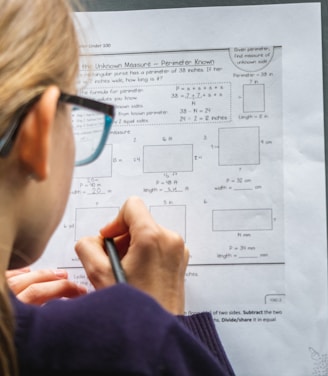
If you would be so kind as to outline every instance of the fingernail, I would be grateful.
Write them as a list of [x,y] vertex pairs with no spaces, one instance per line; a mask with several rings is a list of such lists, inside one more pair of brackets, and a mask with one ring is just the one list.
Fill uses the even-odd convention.
[[82,295],[86,294],[88,291],[86,287],[82,285],[77,285],[78,287],[79,293]]
[[67,276],[67,271],[63,269],[56,269],[54,272],[55,275],[59,278],[66,278]]

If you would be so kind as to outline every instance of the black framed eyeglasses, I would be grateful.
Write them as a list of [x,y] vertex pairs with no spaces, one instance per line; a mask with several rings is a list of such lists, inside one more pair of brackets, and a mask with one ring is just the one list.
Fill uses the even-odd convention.
[[72,104],[72,123],[75,140],[75,146],[76,150],[75,157],[75,166],[79,166],[91,163],[92,162],[99,157],[105,146],[114,118],[115,109],[113,105],[107,104],[90,99],[65,93],[61,93],[58,101],[65,103]]
[[[105,145],[113,123],[115,110],[114,106],[76,95],[72,95],[62,92],[59,98],[59,102],[70,104],[72,105],[72,122],[76,153],[75,156],[75,166],[80,166],[88,164],[97,159],[103,150]],[[40,96],[38,96],[29,102],[20,109],[11,125],[0,138],[0,157],[6,157],[9,153],[12,147],[22,122],[24,118],[33,105],[39,100]]]

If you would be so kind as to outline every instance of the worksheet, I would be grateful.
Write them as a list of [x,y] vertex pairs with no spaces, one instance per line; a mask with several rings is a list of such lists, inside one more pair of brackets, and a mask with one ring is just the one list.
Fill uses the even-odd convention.
[[241,376],[323,376],[328,374],[327,279],[326,219],[321,32],[320,3],[303,4],[213,7],[76,14],[82,42],[78,94],[116,105],[116,115],[114,124],[103,153],[95,163],[75,169],[69,202],[64,218],[44,255],[34,266],[67,268],[71,279],[92,289],[74,250],[75,241],[84,235],[96,235],[102,226],[114,218],[127,197],[134,195],[142,197],[156,221],[180,234],[191,252],[186,275],[186,315],[205,310],[212,313],[221,339],[236,374]]

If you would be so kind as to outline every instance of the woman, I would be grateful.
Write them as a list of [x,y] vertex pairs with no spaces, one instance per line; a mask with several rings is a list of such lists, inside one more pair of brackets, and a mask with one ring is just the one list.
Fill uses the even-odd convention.
[[[62,217],[69,193],[74,164],[82,163],[74,160],[74,148],[79,149],[79,141],[74,142],[69,103],[98,107],[111,118],[111,106],[93,103],[63,93],[74,93],[78,66],[78,43],[69,8],[65,0],[0,0],[0,104],[0,236],[1,240],[0,321],[0,375],[98,374],[179,375],[234,375],[218,338],[211,318],[207,313],[183,318],[184,304],[184,277],[189,252],[178,235],[156,224],[140,199],[133,197],[128,199],[115,220],[104,227],[96,237],[81,239],[76,246],[76,250],[96,291],[89,294],[77,286],[71,285],[73,299],[53,300],[42,306],[26,304],[18,300],[7,288],[6,270],[25,267],[39,258]],[[114,238],[119,251],[128,284],[115,284],[112,270],[104,249],[104,237]],[[96,157],[92,155],[81,162],[90,161]]]

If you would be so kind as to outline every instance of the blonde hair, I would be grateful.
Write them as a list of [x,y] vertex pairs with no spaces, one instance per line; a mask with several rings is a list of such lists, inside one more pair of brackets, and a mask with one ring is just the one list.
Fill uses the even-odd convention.
[[18,375],[18,368],[16,362],[16,353],[13,339],[14,327],[14,321],[12,315],[12,311],[9,298],[8,291],[6,284],[4,280],[4,276],[1,276],[0,279],[0,342],[0,374],[6,376]]
[[69,5],[67,0],[35,0],[31,1],[17,0],[0,0],[0,128],[0,133],[7,125],[10,120],[20,107],[44,91],[47,86],[54,84],[66,91],[74,82],[78,69],[78,57],[79,53],[77,39]]
[[[22,106],[40,94],[50,85],[55,85],[65,91],[70,90],[75,83],[78,70],[78,64],[79,48],[70,6],[67,0],[0,0],[0,136],[9,125],[14,116]],[[14,343],[14,321],[6,284],[5,276],[0,274],[0,374],[6,376],[18,375]]]

